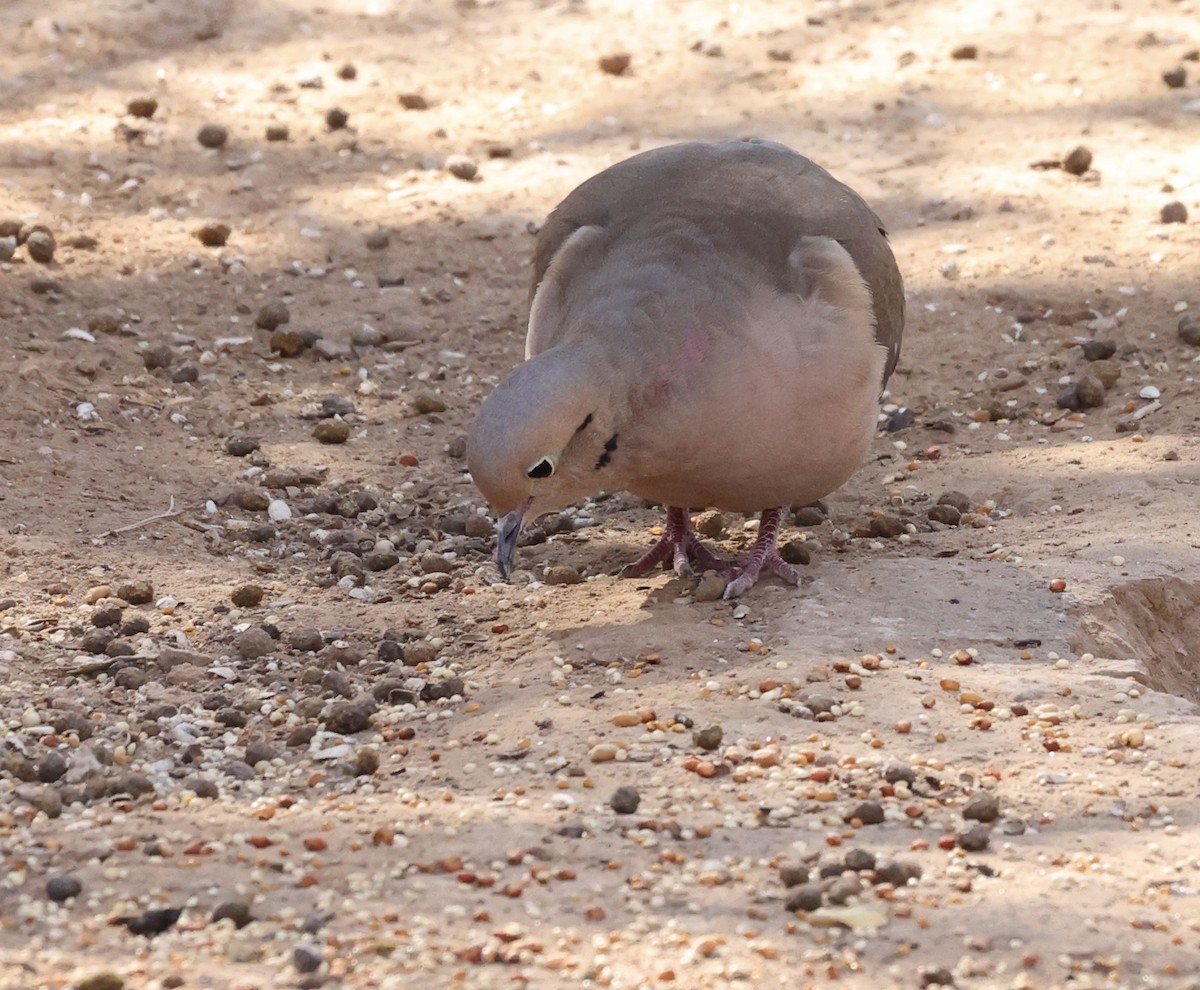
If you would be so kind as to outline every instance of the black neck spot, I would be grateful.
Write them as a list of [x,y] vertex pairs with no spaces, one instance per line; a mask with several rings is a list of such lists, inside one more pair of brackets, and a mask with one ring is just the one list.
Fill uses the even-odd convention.
[[593,421],[593,414],[589,413],[578,427],[575,432],[579,433],[586,429]]
[[604,468],[611,462],[612,455],[617,449],[618,434],[615,433],[605,442],[603,451],[599,456],[594,469],[598,470]]

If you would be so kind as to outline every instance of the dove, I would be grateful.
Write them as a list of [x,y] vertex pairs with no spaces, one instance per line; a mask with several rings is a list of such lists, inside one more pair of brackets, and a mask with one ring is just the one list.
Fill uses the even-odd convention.
[[[534,254],[525,360],[484,400],[468,432],[467,463],[473,481],[499,516],[496,560],[503,578],[510,575],[523,522],[606,490],[624,490],[667,507],[662,538],[620,574],[640,578],[666,562],[681,576],[714,569],[726,580],[725,598],[743,595],[766,572],[798,585],[799,573],[781,558],[776,541],[787,508],[812,503],[840,487],[856,472],[877,429],[881,396],[898,359],[904,322],[904,284],[882,223],[861,197],[815,163],[779,143],[756,140],[680,143],[633,155],[586,180],[565,198],[540,229]],[[690,512],[710,508],[761,515],[756,540],[737,562],[720,559],[693,532]]]

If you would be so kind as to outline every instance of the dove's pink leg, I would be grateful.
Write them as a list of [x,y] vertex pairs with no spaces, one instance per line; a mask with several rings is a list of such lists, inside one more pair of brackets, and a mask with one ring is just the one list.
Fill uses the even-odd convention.
[[686,509],[678,507],[668,507],[663,536],[646,554],[622,569],[621,577],[643,577],[671,557],[675,572],[682,577],[693,575],[693,562],[700,571],[713,570],[724,572],[732,566],[730,562],[716,556],[696,537],[691,527],[690,517]]
[[781,507],[762,511],[758,536],[748,555],[724,591],[724,598],[728,599],[736,597],[755,585],[764,567],[790,584],[799,584],[800,576],[796,569],[784,561],[777,551],[777,537],[784,509]]

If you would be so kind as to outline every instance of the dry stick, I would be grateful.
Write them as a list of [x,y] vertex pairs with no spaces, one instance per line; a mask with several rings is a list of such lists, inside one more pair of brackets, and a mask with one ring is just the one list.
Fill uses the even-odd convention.
[[108,537],[131,531],[156,521],[171,518],[182,514],[183,510],[174,510],[174,498],[171,494],[168,507],[164,512],[153,515],[133,523],[99,534],[101,538]]

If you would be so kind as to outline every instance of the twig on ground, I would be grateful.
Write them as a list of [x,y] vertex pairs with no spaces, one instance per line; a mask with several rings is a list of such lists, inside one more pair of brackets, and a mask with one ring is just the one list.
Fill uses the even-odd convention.
[[168,508],[163,512],[145,518],[130,524],[107,531],[98,535],[101,538],[108,537],[131,531],[156,521],[171,518],[182,514],[183,510],[174,510],[174,498],[172,494],[169,500]]

